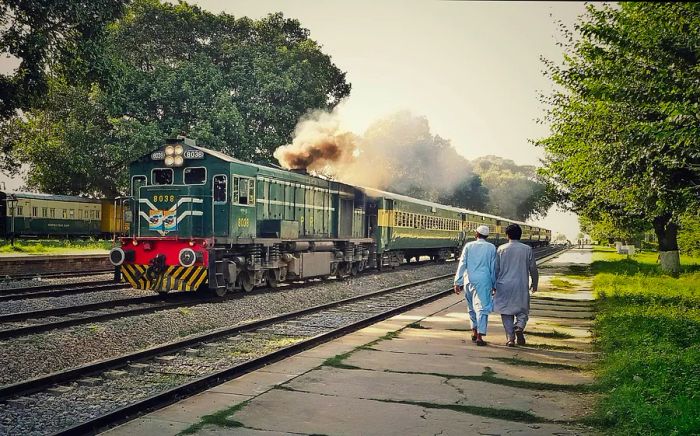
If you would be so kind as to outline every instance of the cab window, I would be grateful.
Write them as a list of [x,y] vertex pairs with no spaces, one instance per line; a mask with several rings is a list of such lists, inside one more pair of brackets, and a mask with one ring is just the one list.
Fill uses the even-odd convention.
[[167,168],[162,168],[160,169],[153,169],[152,174],[151,181],[153,185],[173,185],[173,169]]
[[143,175],[132,176],[132,186],[131,195],[135,197],[138,196],[140,187],[147,185],[147,177]]
[[[201,185],[206,183],[206,168],[202,167],[187,167],[183,171],[184,184],[193,185]],[[216,180],[217,175],[214,179]]]
[[215,203],[223,204],[227,202],[227,177],[224,175],[217,175],[213,177],[213,199]]

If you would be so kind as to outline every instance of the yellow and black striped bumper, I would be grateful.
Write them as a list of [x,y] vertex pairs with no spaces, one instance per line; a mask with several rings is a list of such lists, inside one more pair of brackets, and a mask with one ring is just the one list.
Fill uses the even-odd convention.
[[121,264],[122,282],[127,282],[137,289],[148,290],[153,290],[158,292],[181,291],[196,291],[207,278],[207,268],[199,266],[188,267],[174,266],[169,266],[165,272],[158,277],[152,280],[147,279],[145,273],[149,265]]

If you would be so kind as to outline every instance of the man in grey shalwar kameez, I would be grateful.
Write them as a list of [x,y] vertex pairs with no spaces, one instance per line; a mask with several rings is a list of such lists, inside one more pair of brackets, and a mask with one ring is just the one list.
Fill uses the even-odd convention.
[[[496,290],[493,310],[501,315],[507,338],[507,346],[512,347],[517,339],[517,345],[525,345],[524,330],[528,320],[530,301],[529,289],[531,288],[533,293],[537,291],[538,281],[538,273],[535,259],[531,247],[519,242],[523,230],[516,224],[511,224],[505,229],[509,242],[499,247],[497,251],[496,262]],[[530,278],[533,282],[529,287]]]

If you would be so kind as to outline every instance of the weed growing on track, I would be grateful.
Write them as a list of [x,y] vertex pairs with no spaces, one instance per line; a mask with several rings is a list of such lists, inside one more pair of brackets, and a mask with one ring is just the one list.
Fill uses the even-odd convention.
[[592,269],[595,274],[594,285],[599,309],[595,327],[596,343],[604,354],[598,366],[598,379],[604,394],[598,405],[597,422],[612,434],[698,434],[700,430],[700,277],[700,266],[691,259],[683,259],[685,265],[679,279],[661,274],[654,253],[641,255],[628,259],[608,249],[597,249]]

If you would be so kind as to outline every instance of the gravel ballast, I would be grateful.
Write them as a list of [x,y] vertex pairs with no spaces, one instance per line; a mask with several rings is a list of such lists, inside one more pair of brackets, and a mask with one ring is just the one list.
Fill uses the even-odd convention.
[[71,284],[75,283],[76,284],[93,281],[102,280],[111,280],[115,274],[112,273],[106,273],[102,274],[98,274],[73,277],[59,277],[37,278],[26,280],[15,280],[10,278],[0,279],[0,291],[16,289],[17,288],[32,287],[48,285]]
[[409,266],[379,274],[370,274],[343,281],[331,280],[307,286],[254,294],[215,303],[206,303],[191,307],[167,310],[151,314],[135,316],[32,335],[0,342],[0,364],[4,370],[0,373],[0,384],[8,384],[68,368],[138,350],[216,328],[235,325],[248,321],[321,304],[417,280],[454,272],[455,263]]

